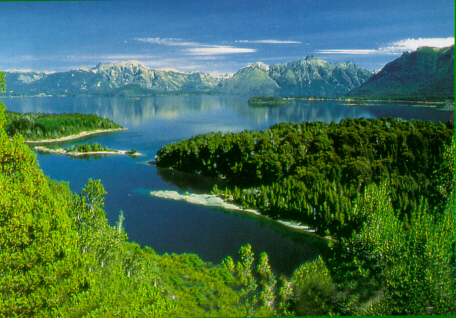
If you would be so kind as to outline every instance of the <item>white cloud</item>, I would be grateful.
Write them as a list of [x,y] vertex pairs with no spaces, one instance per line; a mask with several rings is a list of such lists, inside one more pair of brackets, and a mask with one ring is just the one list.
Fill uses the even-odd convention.
[[385,47],[378,48],[380,52],[390,52],[401,53],[405,51],[414,51],[418,48],[423,46],[436,47],[440,48],[449,46],[454,45],[454,37],[450,37],[446,38],[433,38],[405,39],[388,43]]
[[236,54],[253,53],[257,51],[256,49],[242,48],[235,47],[229,46],[204,46],[206,47],[191,48],[186,51],[190,53],[190,54],[195,55],[217,55],[232,54]]
[[301,42],[297,41],[287,41],[275,40],[271,39],[269,40],[240,40],[235,42],[238,43],[245,43],[262,44],[301,44]]
[[332,50],[321,50],[317,51],[318,53],[323,54],[334,54],[353,55],[363,55],[374,54],[378,54],[379,52],[378,50],[358,49],[334,49]]
[[173,38],[135,38],[134,40],[141,42],[152,44],[156,44],[168,46],[193,46],[193,48],[188,48],[183,51],[191,55],[209,56],[214,55],[237,54],[252,53],[257,51],[256,49],[233,47],[234,46],[212,45],[208,45],[200,43],[194,42],[186,42],[181,39]]
[[416,51],[420,47],[425,46],[442,48],[454,45],[454,40],[453,36],[448,38],[433,38],[405,39],[388,43],[382,46],[377,49],[337,49],[319,50],[315,53],[326,54],[356,55],[375,55],[396,54],[400,54],[406,51]]
[[156,56],[136,54],[111,54],[106,55],[100,54],[102,55],[91,55],[71,56],[67,56],[65,57],[69,60],[76,61],[95,61],[99,62],[116,61],[137,60],[152,59],[157,58]]
[[152,44],[157,44],[169,46],[197,46],[201,45],[201,44],[194,42],[186,42],[181,39],[173,38],[135,38],[134,40],[141,42]]

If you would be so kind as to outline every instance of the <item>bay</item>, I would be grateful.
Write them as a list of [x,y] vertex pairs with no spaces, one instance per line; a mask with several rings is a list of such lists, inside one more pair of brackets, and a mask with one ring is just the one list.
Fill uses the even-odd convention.
[[317,238],[285,227],[275,222],[256,216],[151,197],[148,192],[156,190],[175,190],[181,192],[208,193],[216,181],[211,179],[157,168],[147,163],[155,157],[156,151],[166,144],[212,131],[237,132],[245,130],[263,130],[276,123],[309,121],[338,122],[344,118],[360,118],[395,117],[446,122],[453,119],[454,111],[445,111],[426,106],[403,103],[371,103],[365,106],[351,106],[337,101],[298,101],[279,108],[248,107],[247,98],[234,96],[156,96],[136,98],[82,97],[56,97],[4,99],[4,103],[9,111],[45,113],[92,113],[111,119],[125,127],[128,131],[89,136],[81,140],[59,143],[58,147],[68,147],[74,144],[97,142],[112,149],[126,150],[135,149],[144,155],[137,158],[117,156],[81,159],[45,154],[37,154],[38,161],[45,174],[56,180],[69,182],[73,192],[80,192],[89,178],[101,180],[107,191],[105,208],[110,225],[115,225],[120,211],[124,211],[124,226],[130,240],[144,246],[150,246],[158,253],[196,253],[205,261],[219,263],[229,254],[237,261],[237,252],[241,246],[250,243],[256,256],[263,251],[268,254],[272,268],[280,273],[289,274],[302,263],[314,259],[325,247],[325,243]]

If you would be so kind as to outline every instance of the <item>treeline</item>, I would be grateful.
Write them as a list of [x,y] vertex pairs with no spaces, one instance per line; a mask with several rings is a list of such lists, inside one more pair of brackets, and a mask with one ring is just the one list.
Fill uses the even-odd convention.
[[345,221],[356,217],[356,206],[366,186],[388,181],[393,204],[401,219],[410,216],[411,211],[417,208],[421,195],[427,199],[432,208],[445,206],[446,199],[437,190],[442,186],[437,173],[443,162],[443,151],[450,143],[453,133],[453,125],[418,121],[405,121],[397,119],[343,119],[339,124],[334,123],[326,124],[318,122],[296,124],[282,123],[262,132],[246,131],[239,133],[214,133],[196,136],[191,139],[165,146],[156,153],[157,166],[198,173],[225,179],[236,187],[222,193],[242,205],[259,210],[267,215],[300,221],[315,228],[319,234],[333,235],[339,231],[343,231]]
[[117,129],[122,127],[111,120],[100,117],[94,114],[87,115],[85,114],[45,114],[6,112],[6,121],[4,129],[9,136],[13,136],[17,134],[23,135],[25,139],[35,141],[49,139],[55,139],[78,134],[84,131],[91,131],[103,129]]
[[251,106],[269,106],[273,107],[274,106],[283,106],[287,104],[288,104],[288,102],[286,98],[271,97],[253,97],[248,100],[248,105]]
[[397,315],[456,314],[455,273],[454,147],[453,125],[418,121],[405,121],[388,118],[384,119],[347,119],[338,124],[308,123],[275,125],[263,132],[247,131],[236,134],[211,133],[166,146],[157,152],[157,165],[226,179],[237,186],[223,191],[215,189],[215,193],[271,216],[296,220],[315,228],[319,234],[332,236],[331,248],[317,260],[306,264],[296,271],[292,279],[293,293],[286,310],[297,315]]
[[92,152],[107,152],[109,151],[116,152],[116,150],[112,150],[105,146],[104,147],[96,142],[95,141],[92,145],[85,143],[87,144],[77,144],[65,149],[68,152],[79,152],[83,153]]

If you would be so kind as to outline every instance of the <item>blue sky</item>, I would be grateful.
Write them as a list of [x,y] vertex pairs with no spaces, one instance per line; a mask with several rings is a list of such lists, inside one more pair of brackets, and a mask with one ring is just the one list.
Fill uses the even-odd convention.
[[223,74],[232,73],[254,62],[261,62],[270,65],[303,59],[309,54],[330,62],[352,61],[370,70],[379,69],[406,51],[413,51],[419,46],[447,46],[454,43],[454,0],[364,0],[360,1],[312,0],[243,0],[239,1],[225,0],[129,0],[124,1],[1,1],[0,30],[0,70],[25,69],[48,71],[63,71],[83,67],[92,68],[99,62],[115,62],[135,60],[152,69],[170,68],[185,72],[198,71]]

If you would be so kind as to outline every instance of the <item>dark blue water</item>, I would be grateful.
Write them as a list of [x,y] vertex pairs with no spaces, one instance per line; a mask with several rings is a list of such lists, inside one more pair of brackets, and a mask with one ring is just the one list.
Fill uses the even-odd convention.
[[248,107],[246,98],[211,96],[157,96],[137,99],[94,97],[87,97],[2,99],[8,110],[23,112],[68,113],[94,113],[102,117],[110,118],[128,129],[127,131],[97,135],[59,145],[64,148],[76,143],[95,141],[112,149],[128,150],[133,148],[145,155],[135,159],[123,156],[110,156],[84,160],[52,155],[38,155],[39,163],[45,174],[56,180],[68,181],[73,192],[80,192],[89,178],[101,180],[107,191],[105,208],[110,224],[114,226],[122,209],[126,218],[124,225],[130,240],[151,247],[158,253],[196,253],[205,261],[220,263],[228,254],[236,259],[239,248],[250,242],[256,255],[264,251],[269,255],[271,265],[276,271],[287,274],[304,262],[315,258],[324,244],[314,237],[300,233],[263,218],[236,212],[198,206],[151,197],[149,190],[174,190],[200,193],[209,192],[215,180],[159,169],[146,163],[154,158],[156,151],[165,144],[212,131],[237,132],[245,130],[263,130],[276,123],[312,121],[337,122],[344,118],[358,118],[395,117],[446,122],[452,118],[454,111],[442,111],[427,107],[412,107],[408,104],[381,104],[374,106],[346,106],[340,102],[298,102],[279,108]]

